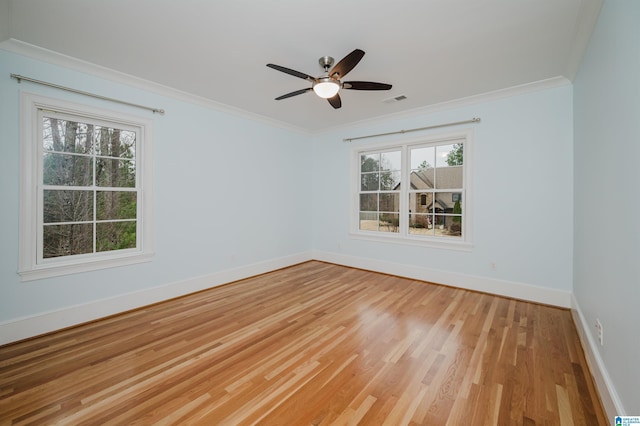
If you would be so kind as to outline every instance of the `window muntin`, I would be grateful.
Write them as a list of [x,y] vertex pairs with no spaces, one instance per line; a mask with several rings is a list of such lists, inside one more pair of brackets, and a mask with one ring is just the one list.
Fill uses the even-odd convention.
[[40,264],[47,259],[117,250],[134,249],[138,246],[137,206],[140,194],[136,169],[136,142],[139,138],[139,130],[119,123],[108,123],[83,117],[43,110],[39,110],[42,158],[42,194],[38,198],[42,203],[42,239],[38,241],[38,260]]
[[[359,162],[359,176],[360,184],[357,200],[357,226],[353,228],[356,235],[372,237],[378,236],[416,242],[469,243],[468,205],[467,154],[470,144],[468,133],[456,136],[451,136],[376,149],[355,151]],[[390,152],[394,155],[396,167],[390,167],[385,160]],[[383,185],[384,179],[392,180],[395,186]]]
[[23,92],[21,120],[20,263],[19,272],[23,281],[149,261],[152,256],[152,201],[151,180],[152,154],[151,150],[152,124],[150,120]]
[[360,157],[360,181],[359,204],[359,229],[366,231],[393,232],[398,233],[400,200],[401,176],[401,150],[369,153],[363,153]]
[[434,144],[426,146],[407,147],[407,153],[412,166],[409,179],[410,183],[409,194],[409,211],[408,230],[410,235],[433,236],[457,239],[462,239],[462,213],[463,207],[461,201],[464,190],[464,163],[463,159],[464,149],[464,141],[457,141],[456,143]]

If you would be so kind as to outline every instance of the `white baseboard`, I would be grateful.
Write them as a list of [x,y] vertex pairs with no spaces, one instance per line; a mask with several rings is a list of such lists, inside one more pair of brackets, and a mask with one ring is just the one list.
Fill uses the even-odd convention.
[[527,284],[432,269],[321,251],[311,251],[274,259],[177,282],[169,283],[158,287],[74,306],[0,323],[0,345],[6,344],[62,329],[210,288],[311,260],[317,260],[362,269],[504,296],[539,303],[557,306],[571,309],[581,342],[592,374],[608,418],[626,413],[610,379],[591,333],[587,332],[590,328],[573,294],[564,291],[534,286]]
[[607,418],[612,419],[616,416],[622,416],[626,414],[621,401],[609,376],[604,363],[597,348],[597,344],[593,336],[589,331],[591,327],[584,316],[574,295],[572,295],[572,307],[571,311],[585,355],[590,370],[593,377],[603,405],[606,412]]
[[568,308],[571,307],[571,294],[567,292],[524,284],[420,267],[320,251],[310,251],[265,261],[208,275],[171,283],[141,291],[130,293],[21,318],[17,318],[0,324],[0,345],[10,343],[73,326],[188,294],[293,265],[314,259],[331,263],[447,285],[540,303]]
[[306,252],[218,272],[213,274],[197,277],[144,290],[125,294],[110,298],[96,300],[86,303],[26,317],[14,319],[0,324],[0,345],[10,343],[62,329],[156,303],[214,287],[231,282],[283,268],[311,260],[310,253]]
[[322,251],[312,251],[312,259],[378,272],[451,286],[459,288],[482,292],[544,304],[567,308],[571,308],[571,292],[535,286],[528,284],[439,270],[417,266],[370,259]]

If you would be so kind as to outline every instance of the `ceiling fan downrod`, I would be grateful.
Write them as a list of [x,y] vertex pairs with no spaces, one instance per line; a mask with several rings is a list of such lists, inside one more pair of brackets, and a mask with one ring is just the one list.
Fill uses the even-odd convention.
[[334,62],[334,58],[329,56],[322,56],[324,57],[320,57],[318,61],[321,67],[324,69],[325,73],[328,73],[330,68],[333,66]]

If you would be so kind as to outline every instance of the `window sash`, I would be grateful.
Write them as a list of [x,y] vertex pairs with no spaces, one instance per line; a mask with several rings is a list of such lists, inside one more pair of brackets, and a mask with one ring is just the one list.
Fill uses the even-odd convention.
[[[469,195],[470,182],[468,180],[471,168],[470,152],[472,143],[470,131],[464,131],[453,135],[437,136],[428,139],[414,140],[398,144],[356,148],[352,149],[354,161],[353,166],[355,182],[357,186],[354,190],[353,215],[351,230],[351,235],[360,238],[407,243],[421,245],[431,245],[435,247],[456,248],[465,250],[470,248],[471,214]],[[362,172],[360,165],[362,155],[373,155],[400,150],[402,166],[399,195],[400,205],[397,212],[399,216],[399,224],[397,232],[381,232],[377,230],[362,229],[360,219],[362,212],[360,202],[360,194],[375,193],[381,194],[386,191],[363,191],[361,186]],[[449,167],[461,167],[462,175],[461,186],[445,185],[450,187],[438,188],[436,183],[434,188],[411,188],[411,173],[417,169],[412,167],[410,155],[414,149],[433,147],[434,151],[440,146],[446,146],[454,144],[462,144],[464,148],[462,165]],[[432,220],[437,218],[446,221],[450,235],[439,235],[435,232],[429,233],[419,233],[410,226],[411,215],[426,214],[431,216]],[[410,200],[414,199],[414,204],[419,207],[422,193],[430,194],[433,200],[439,195],[451,193],[450,199],[447,204],[448,208],[444,211],[436,213],[435,206],[431,206],[428,212],[414,212],[415,206],[410,206]],[[455,204],[454,198],[459,199],[461,210],[461,214],[453,213],[452,208]],[[459,217],[460,226],[459,235],[455,226],[451,226]],[[436,171],[439,165],[434,163]]]
[[[136,192],[136,198],[139,198],[140,188],[139,172],[135,170],[135,187],[108,187],[98,186],[96,172],[98,159],[102,158],[122,161],[122,157],[99,155],[94,147],[89,147],[90,154],[61,151],[49,151],[44,149],[44,127],[45,119],[54,119],[131,132],[135,135],[136,146],[141,140],[141,129],[137,127],[115,121],[93,119],[85,116],[46,110],[38,109],[37,117],[38,123],[38,145],[37,153],[38,157],[37,176],[38,188],[37,203],[38,207],[37,222],[37,264],[55,263],[61,261],[58,259],[69,259],[73,257],[87,258],[98,253],[97,240],[98,236],[97,223],[105,223],[124,222],[124,220],[98,220],[98,192],[108,191],[113,192]],[[44,221],[44,195],[47,190],[60,191],[84,191],[92,193],[92,220],[46,223]],[[44,153],[51,153],[55,155],[68,155],[92,159],[91,164],[92,181],[88,186],[62,185],[52,185],[44,184]],[[88,253],[56,256],[45,256],[44,250],[45,242],[45,227],[57,226],[77,225],[79,224],[91,225],[92,231],[92,251]],[[136,202],[136,238],[135,247],[116,250],[108,250],[104,252],[116,251],[139,252],[141,237],[141,221],[137,220],[140,216],[142,203]],[[139,162],[140,149],[134,146],[134,157],[132,161]],[[130,218],[125,222],[131,222]]]
[[[152,156],[150,140],[152,136],[152,121],[147,119],[23,92],[21,96],[21,143],[20,252],[19,273],[24,281],[44,278],[150,261],[153,255],[152,220],[151,162]],[[44,117],[112,128],[132,133],[131,138],[135,137],[135,146],[131,146],[130,152],[117,156],[118,151],[100,152],[94,149],[89,153],[68,152],[60,150],[50,150],[44,148]],[[104,187],[95,182],[95,172],[90,182],[74,182],[54,181],[44,184],[44,156],[46,152],[55,155],[68,155],[79,158],[90,158],[111,161],[132,162],[130,167],[135,167],[135,182],[108,182]],[[93,214],[90,221],[80,220],[44,223],[44,191],[87,191],[93,193]],[[90,254],[76,254],[45,258],[43,254],[45,226],[89,224],[92,228],[93,247]],[[107,192],[129,194],[136,194],[135,219],[132,210],[118,211],[114,217],[106,216],[98,217],[97,200]],[[117,232],[104,227],[106,223],[118,228],[135,226],[135,238],[131,229],[130,235],[134,240],[123,240],[120,248],[113,248],[113,243],[96,247],[95,239],[100,231]],[[134,186],[110,186],[115,183]]]

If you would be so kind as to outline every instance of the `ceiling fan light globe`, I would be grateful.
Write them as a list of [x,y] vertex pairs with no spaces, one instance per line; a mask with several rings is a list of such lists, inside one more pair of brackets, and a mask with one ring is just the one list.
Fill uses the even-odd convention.
[[336,82],[332,80],[321,80],[313,85],[313,90],[319,97],[327,99],[327,98],[331,98],[337,94],[341,86]]

